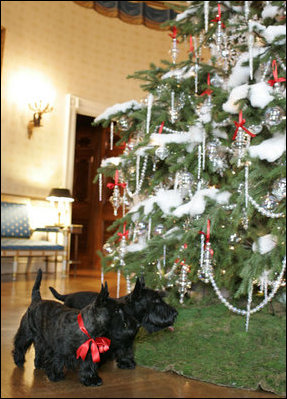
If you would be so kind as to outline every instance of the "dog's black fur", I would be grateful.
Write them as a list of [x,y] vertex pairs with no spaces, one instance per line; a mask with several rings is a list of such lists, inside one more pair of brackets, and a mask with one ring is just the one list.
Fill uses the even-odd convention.
[[[119,303],[124,304],[124,310],[138,321],[140,325],[144,327],[150,333],[160,330],[166,327],[172,326],[178,313],[175,308],[165,303],[163,299],[164,293],[154,290],[145,287],[144,277],[137,278],[134,290],[129,294],[118,299],[114,299],[115,303]],[[74,308],[81,309],[96,299],[99,294],[95,292],[87,291],[78,292],[64,295],[59,294],[53,287],[49,287],[52,293],[58,300],[63,301],[65,305]]]
[[101,385],[102,381],[97,372],[99,365],[112,355],[116,357],[119,367],[126,368],[134,368],[135,364],[133,357],[132,345],[139,326],[136,320],[125,312],[122,305],[109,298],[107,282],[95,300],[81,310],[84,326],[92,338],[105,337],[111,340],[109,351],[100,354],[101,363],[94,363],[89,349],[85,361],[76,358],[76,353],[79,346],[89,339],[79,328],[77,318],[80,311],[76,309],[72,309],[58,302],[49,300],[42,300],[39,291],[43,272],[39,268],[32,292],[32,298],[31,303],[21,320],[19,328],[14,339],[14,347],[12,354],[16,365],[21,368],[25,361],[25,355],[30,346],[34,343],[35,351],[35,367],[44,369],[50,381],[57,381],[64,378],[64,369],[72,369],[79,368],[80,381],[85,385]]

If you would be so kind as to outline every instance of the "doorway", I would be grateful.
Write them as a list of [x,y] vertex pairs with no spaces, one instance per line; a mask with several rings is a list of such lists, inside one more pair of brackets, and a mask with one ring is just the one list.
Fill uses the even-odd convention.
[[[72,204],[72,224],[79,224],[83,226],[82,234],[78,237],[78,251],[79,269],[91,269],[100,270],[100,258],[97,253],[106,241],[114,232],[106,230],[116,218],[113,213],[113,209],[109,199],[111,192],[107,187],[107,183],[113,180],[103,177],[102,192],[102,201],[99,200],[99,184],[93,182],[101,163],[102,159],[119,155],[123,150],[114,146],[114,150],[110,150],[110,135],[109,128],[96,127],[92,126],[93,117],[76,113],[76,121],[73,185],[72,189],[74,201]],[[74,252],[75,238],[72,234],[71,239],[71,256]],[[116,143],[117,136],[113,137]]]

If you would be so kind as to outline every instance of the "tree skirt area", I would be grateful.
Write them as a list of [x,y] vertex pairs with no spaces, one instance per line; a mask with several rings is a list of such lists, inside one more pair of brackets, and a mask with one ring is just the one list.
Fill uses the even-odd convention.
[[135,342],[135,352],[137,364],[163,371],[173,371],[181,375],[203,381],[235,388],[251,389],[255,390],[259,388],[280,395],[285,395],[286,373],[286,316],[285,311],[275,311],[275,315],[271,314],[269,306],[250,316],[249,331],[245,332],[245,317],[230,312],[224,305],[218,304],[207,306],[191,306],[178,308],[179,313],[174,326],[174,331],[167,329],[151,334],[147,333],[141,328]]

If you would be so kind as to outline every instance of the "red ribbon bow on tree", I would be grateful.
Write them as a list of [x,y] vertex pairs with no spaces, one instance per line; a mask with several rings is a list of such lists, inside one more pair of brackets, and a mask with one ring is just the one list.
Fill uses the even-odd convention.
[[192,35],[190,35],[189,46],[189,52],[192,53],[194,52],[194,48],[193,44]]
[[272,63],[272,65],[273,75],[274,79],[270,79],[268,82],[270,86],[273,86],[275,83],[280,82],[286,81],[287,80],[283,77],[279,77],[278,79],[277,64],[275,58]]
[[[209,243],[210,239],[210,221],[208,218],[207,223],[207,233],[202,232],[204,231],[199,231],[199,234],[203,234],[206,238],[205,240],[205,244],[204,249],[206,249],[206,244]],[[211,255],[212,257],[214,253],[213,249],[210,248],[209,251]]]
[[177,30],[176,26],[173,26],[172,31],[172,33],[169,33],[169,35],[172,39],[176,39]]
[[163,130],[164,124],[166,122],[163,121],[160,126],[158,133],[161,134]]
[[120,171],[116,170],[115,175],[115,183],[109,183],[108,182],[107,187],[111,189],[115,187],[116,186],[122,187],[124,188],[126,187],[126,183],[120,183],[118,182],[119,176],[119,172]]
[[[203,92],[199,95],[201,96],[206,95],[212,95],[210,94],[214,91],[213,90],[209,88],[207,89]],[[208,73],[207,82],[208,86],[210,86],[210,73]]]
[[120,237],[119,239],[120,241],[123,237],[127,238],[128,236],[129,230],[126,230],[126,223],[125,221],[123,228],[123,233],[118,232],[118,236]]
[[234,121],[234,123],[236,127],[236,129],[232,138],[232,140],[235,140],[238,132],[238,129],[241,128],[252,137],[256,137],[256,135],[252,133],[246,128],[242,125],[244,125],[246,121],[245,119],[242,119],[242,110],[240,110],[239,115],[239,121]]
[[210,20],[213,22],[217,22],[221,21],[221,25],[224,29],[225,27],[224,23],[222,23],[221,18],[221,7],[219,3],[218,4],[218,14],[215,19]]
[[79,327],[83,333],[89,337],[89,339],[82,344],[77,350],[77,360],[80,356],[84,362],[90,347],[90,342],[91,344],[91,350],[92,358],[93,362],[99,362],[100,360],[100,353],[103,353],[109,350],[111,340],[105,337],[98,337],[95,339],[91,338],[84,325],[81,313],[79,313],[78,316],[78,321]]

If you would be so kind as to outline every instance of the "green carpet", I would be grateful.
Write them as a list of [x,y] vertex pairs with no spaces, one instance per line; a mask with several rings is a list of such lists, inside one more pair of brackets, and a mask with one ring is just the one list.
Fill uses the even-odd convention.
[[245,333],[245,317],[230,312],[224,305],[178,307],[179,314],[175,323],[173,332],[167,329],[149,335],[141,328],[135,342],[135,355],[137,364],[164,371],[171,370],[181,375],[203,381],[232,387],[257,390],[260,386],[264,390],[273,392],[279,395],[285,395],[286,385],[286,315],[282,310],[272,315],[267,307],[251,316],[249,326],[249,331]]

